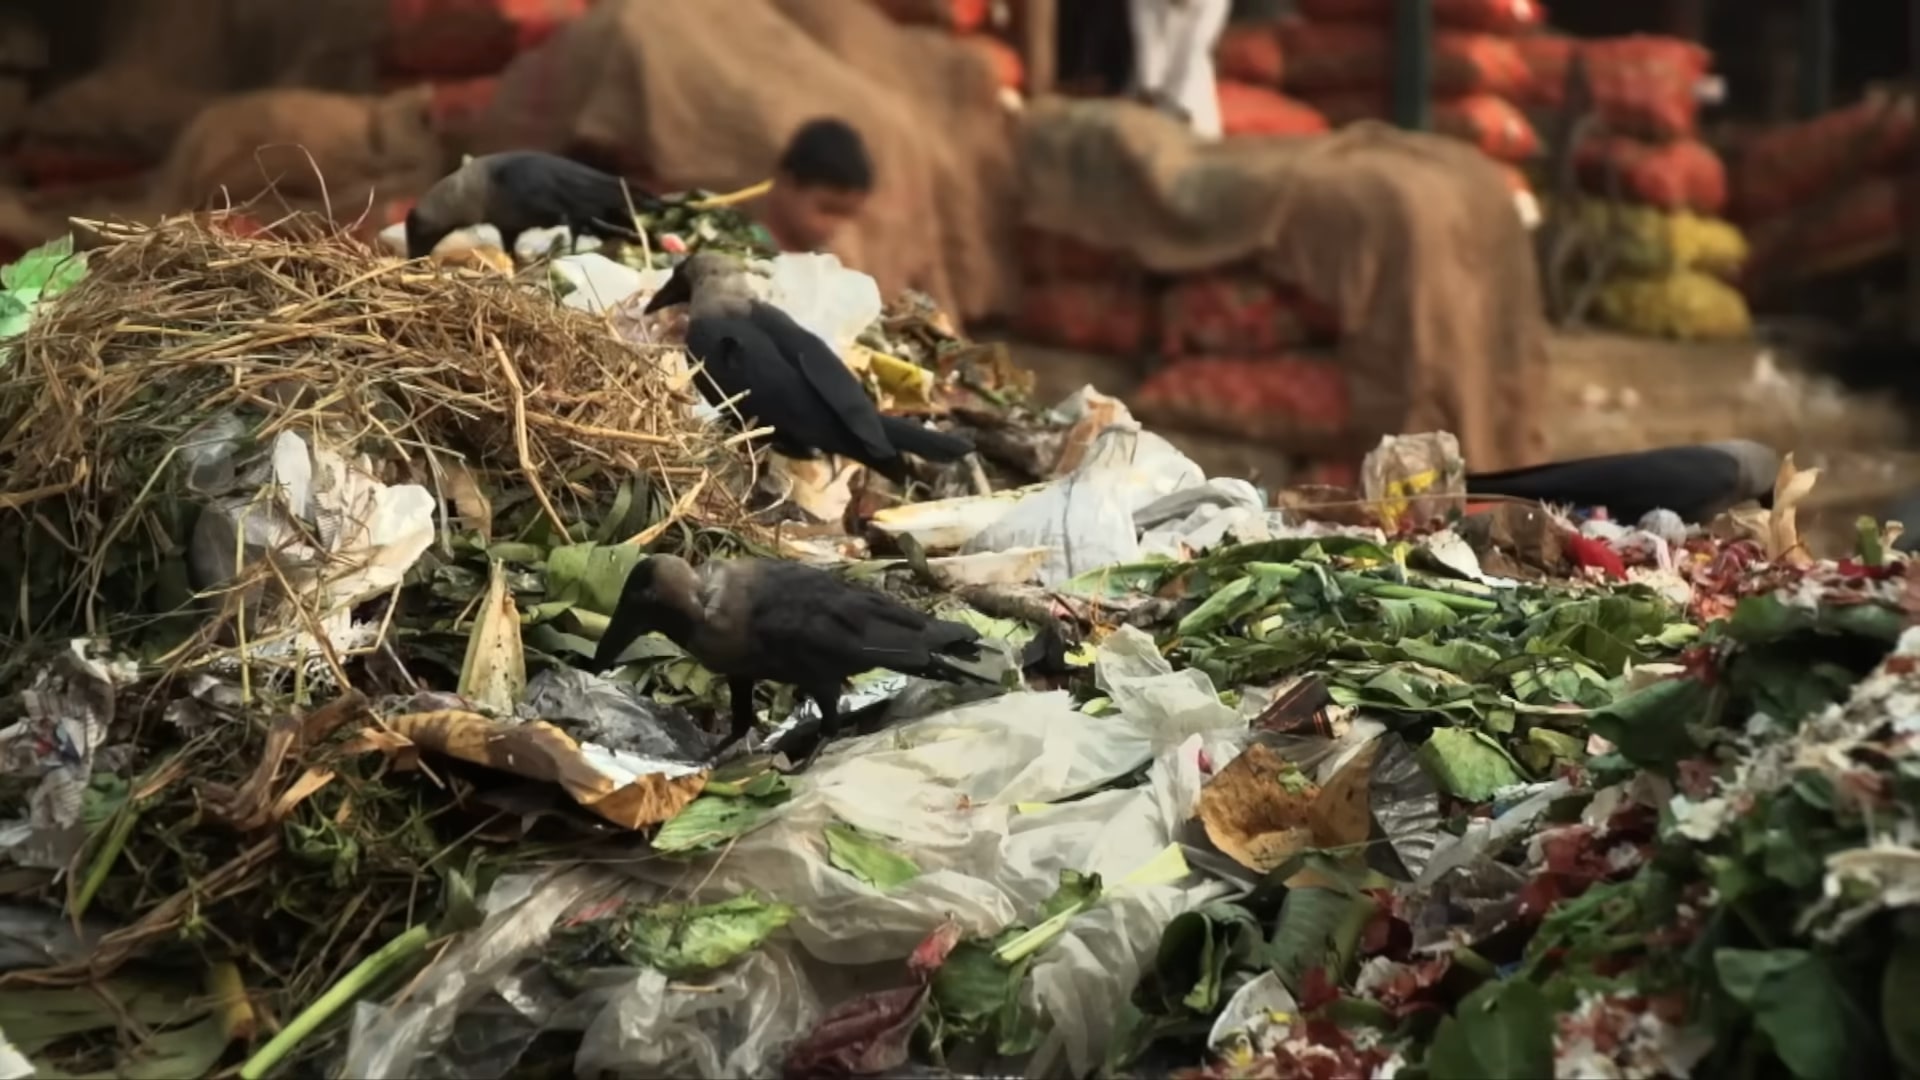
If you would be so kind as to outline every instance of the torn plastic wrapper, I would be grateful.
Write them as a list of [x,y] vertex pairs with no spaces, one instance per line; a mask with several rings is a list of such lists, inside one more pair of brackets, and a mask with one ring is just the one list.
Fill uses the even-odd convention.
[[13,904],[0,905],[0,972],[31,968],[55,967],[81,960],[91,952],[99,938],[114,929],[113,925],[97,919],[84,919],[77,934],[72,920],[51,909]]
[[519,712],[523,718],[549,721],[582,742],[624,754],[697,766],[707,753],[711,739],[683,708],[657,704],[628,683],[612,680],[571,667],[558,666],[545,669],[529,681]]
[[769,942],[696,988],[676,988],[658,971],[640,968],[611,995],[584,1032],[574,1065],[576,1074],[650,1080],[704,1080],[711,1077],[750,1077],[771,1075],[786,1047],[807,1031],[823,1010],[792,946]]
[[1405,519],[1421,525],[1436,520],[1446,520],[1464,507],[1466,491],[1465,466],[1456,437],[1446,431],[1407,435],[1384,435],[1379,445],[1365,457],[1362,466],[1363,496],[1373,507],[1382,525],[1392,531]]
[[557,784],[580,805],[609,822],[633,830],[669,820],[702,792],[709,776],[701,765],[647,758],[591,744],[579,744],[559,728],[544,722],[509,724],[458,708],[387,716],[383,727],[362,730],[353,748],[382,751],[407,767],[421,748],[533,780]]
[[1298,1003],[1276,971],[1268,970],[1239,988],[1217,1016],[1208,1036],[1208,1048],[1235,1066],[1246,1067],[1256,1057],[1268,1055],[1291,1035]]
[[99,661],[88,656],[88,641],[75,638],[64,653],[36,675],[33,684],[21,694],[25,715],[0,732],[0,774],[19,779],[39,778],[27,801],[27,817],[0,823],[0,852],[18,866],[56,870],[65,868],[86,838],[82,819],[85,795],[114,720],[117,690],[137,678],[137,668],[129,661]]

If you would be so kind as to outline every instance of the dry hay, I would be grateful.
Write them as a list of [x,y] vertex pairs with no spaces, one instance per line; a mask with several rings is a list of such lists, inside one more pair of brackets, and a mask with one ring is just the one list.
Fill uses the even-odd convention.
[[[37,596],[29,611],[27,580],[4,582],[21,590],[5,600],[14,640],[40,631],[104,633],[100,611],[141,607],[147,598],[118,591],[96,601],[103,580],[131,558],[153,570],[182,557],[178,523],[155,511],[182,485],[173,457],[184,435],[212,417],[237,411],[262,443],[284,430],[326,429],[350,438],[397,478],[413,478],[450,497],[440,478],[462,458],[492,496],[531,491],[543,517],[589,523],[617,485],[636,472],[650,476],[658,494],[712,524],[731,526],[741,516],[731,494],[746,485],[712,477],[741,467],[741,455],[689,413],[660,358],[614,337],[603,319],[562,307],[542,291],[487,273],[433,269],[380,257],[349,237],[279,224],[274,237],[233,235],[212,222],[183,217],[153,227],[95,226],[107,243],[92,252],[85,279],[37,315],[0,384],[0,556],[25,569]],[[43,590],[55,573],[63,573],[61,600],[50,607]]]

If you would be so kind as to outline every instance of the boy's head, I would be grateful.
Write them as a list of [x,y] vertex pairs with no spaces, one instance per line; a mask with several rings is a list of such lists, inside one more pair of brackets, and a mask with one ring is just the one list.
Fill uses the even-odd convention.
[[768,197],[771,226],[784,242],[810,251],[824,248],[840,228],[859,213],[873,187],[873,166],[861,136],[842,120],[823,118],[808,122],[793,135],[779,161],[774,185]]

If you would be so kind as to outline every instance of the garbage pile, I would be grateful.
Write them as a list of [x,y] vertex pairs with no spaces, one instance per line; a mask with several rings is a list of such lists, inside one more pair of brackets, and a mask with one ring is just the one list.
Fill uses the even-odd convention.
[[[46,251],[0,275],[0,509],[10,607],[0,693],[6,695],[0,1058],[9,1075],[686,1076],[1679,1076],[1745,1068],[1809,1077],[1919,1065],[1903,1016],[1914,830],[1904,762],[1918,579],[1871,523],[1848,560],[1816,562],[1800,547],[1792,514],[1815,476],[1783,465],[1772,508],[1693,528],[1670,518],[1575,523],[1540,505],[1467,506],[1457,444],[1446,434],[1389,437],[1363,466],[1361,490],[1270,493],[1202,470],[1092,390],[1049,410],[1030,403],[1003,352],[965,342],[925,307],[803,301],[817,262],[780,260],[766,284],[858,368],[886,407],[944,415],[975,437],[980,459],[782,519],[754,501],[766,464],[697,409],[668,323],[554,282],[607,269],[562,259],[532,276],[401,263],[327,236],[242,237],[185,221],[99,234],[91,251]],[[949,687],[879,673],[854,680],[840,711],[858,729],[802,774],[782,769],[817,713],[771,686],[757,700],[766,730],[741,758],[708,764],[727,686],[663,638],[647,638],[605,676],[584,671],[630,570],[647,555],[799,557],[975,628],[1009,661],[1002,686]],[[822,496],[809,473],[796,462],[784,492]]]

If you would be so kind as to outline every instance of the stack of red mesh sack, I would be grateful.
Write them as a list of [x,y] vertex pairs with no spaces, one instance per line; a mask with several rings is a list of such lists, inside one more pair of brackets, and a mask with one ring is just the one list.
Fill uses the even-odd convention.
[[1021,54],[1009,40],[1007,27],[992,26],[994,11],[992,0],[872,0],[899,23],[946,30],[981,49],[992,65],[1002,87],[1018,92],[1025,92],[1025,68]]
[[1585,40],[1543,32],[1520,40],[1520,50],[1533,73],[1526,102],[1545,111],[1564,108],[1568,69],[1576,52],[1582,57],[1599,126],[1576,149],[1576,165],[1581,185],[1590,195],[1672,211],[1687,210],[1713,217],[1724,212],[1727,198],[1726,172],[1718,155],[1698,139],[1699,88],[1710,73],[1711,55],[1703,47],[1683,39],[1645,35]]
[[1158,296],[1158,351],[1167,362],[1138,389],[1134,401],[1142,419],[1162,426],[1248,439],[1306,453],[1349,428],[1348,384],[1344,370],[1330,349],[1341,333],[1335,314],[1298,289],[1282,286],[1249,265],[1183,277]]
[[[1535,0],[1434,0],[1431,121],[1435,131],[1469,142],[1508,167],[1516,186],[1525,187],[1516,166],[1539,154],[1540,146],[1534,127],[1516,103],[1527,96],[1533,74],[1518,49],[1517,39],[1543,22],[1543,10]],[[1392,34],[1394,0],[1299,0],[1299,17],[1285,21],[1280,30],[1289,61],[1285,85],[1338,126],[1360,120],[1390,120],[1394,57]]]
[[1851,267],[1885,255],[1902,245],[1906,223],[1917,209],[1915,184],[1904,175],[1910,168],[1915,130],[1915,105],[1907,94],[1879,94],[1805,122],[1773,128],[1744,141],[1737,149],[1731,172],[1732,216],[1749,230],[1755,271],[1766,275],[1790,266],[1803,275]]
[[1045,346],[1134,359],[1150,350],[1157,325],[1146,273],[1127,256],[1093,247],[1056,234],[1028,230],[1020,239],[1022,292],[1016,327],[1023,338]]
[[1223,33],[1215,49],[1216,89],[1220,107],[1223,135],[1230,137],[1262,135],[1312,135],[1328,131],[1328,122],[1315,108],[1282,93],[1284,69],[1280,24],[1268,21],[1231,24]]
[[541,43],[563,27],[586,14],[593,0],[387,0],[387,31],[380,57],[380,72],[390,86],[429,82],[433,91],[431,110],[436,130],[454,147],[471,137],[473,124],[492,102],[500,74],[515,57]]

